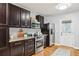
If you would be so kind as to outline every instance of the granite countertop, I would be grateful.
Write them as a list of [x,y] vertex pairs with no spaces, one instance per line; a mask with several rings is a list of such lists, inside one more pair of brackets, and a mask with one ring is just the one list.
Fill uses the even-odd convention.
[[14,39],[10,39],[9,42],[14,42],[16,41],[27,40],[35,37],[32,36],[29,36],[27,37],[23,37]]

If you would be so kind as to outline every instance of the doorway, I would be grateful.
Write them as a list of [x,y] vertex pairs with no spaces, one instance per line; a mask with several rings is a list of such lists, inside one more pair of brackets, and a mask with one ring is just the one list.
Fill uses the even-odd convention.
[[60,44],[62,45],[69,46],[73,46],[73,40],[72,27],[72,21],[70,20],[62,20],[60,23]]

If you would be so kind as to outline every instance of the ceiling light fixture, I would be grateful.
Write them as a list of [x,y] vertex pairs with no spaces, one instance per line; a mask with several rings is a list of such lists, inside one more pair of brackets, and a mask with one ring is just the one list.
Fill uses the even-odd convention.
[[64,10],[70,7],[72,5],[69,3],[63,3],[56,5],[56,9],[63,10]]

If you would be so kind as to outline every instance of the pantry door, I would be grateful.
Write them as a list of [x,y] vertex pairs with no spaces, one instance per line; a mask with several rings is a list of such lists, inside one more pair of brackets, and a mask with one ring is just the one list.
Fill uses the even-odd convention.
[[60,44],[67,46],[72,46],[73,44],[73,40],[72,27],[72,21],[70,20],[62,20],[60,23]]

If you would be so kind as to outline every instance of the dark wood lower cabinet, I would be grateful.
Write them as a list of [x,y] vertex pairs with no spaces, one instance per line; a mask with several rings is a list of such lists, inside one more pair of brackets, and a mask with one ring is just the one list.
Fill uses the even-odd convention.
[[10,55],[13,56],[30,56],[34,54],[35,52],[35,39],[33,38],[29,39],[27,39],[22,41],[12,42],[10,44]]
[[32,39],[21,40],[23,41],[10,42],[8,47],[7,47],[0,49],[0,56],[30,56],[34,54],[35,52],[35,38],[30,38]]
[[10,53],[9,48],[2,48],[4,49],[0,49],[0,56],[10,56]]
[[25,41],[25,56],[30,56],[34,54],[35,52],[35,39],[33,38],[31,39],[29,39]]
[[14,46],[16,47],[12,47],[11,50],[11,56],[23,56],[23,47],[21,46]]
[[11,56],[23,56],[24,54],[24,41],[21,41],[17,42],[11,42],[10,45],[10,52]]
[[35,53],[34,50],[33,46],[31,47],[29,47],[28,50],[28,56],[30,56],[34,54]]
[[8,26],[6,25],[0,25],[0,48],[7,47],[8,43],[9,36],[8,33]]

